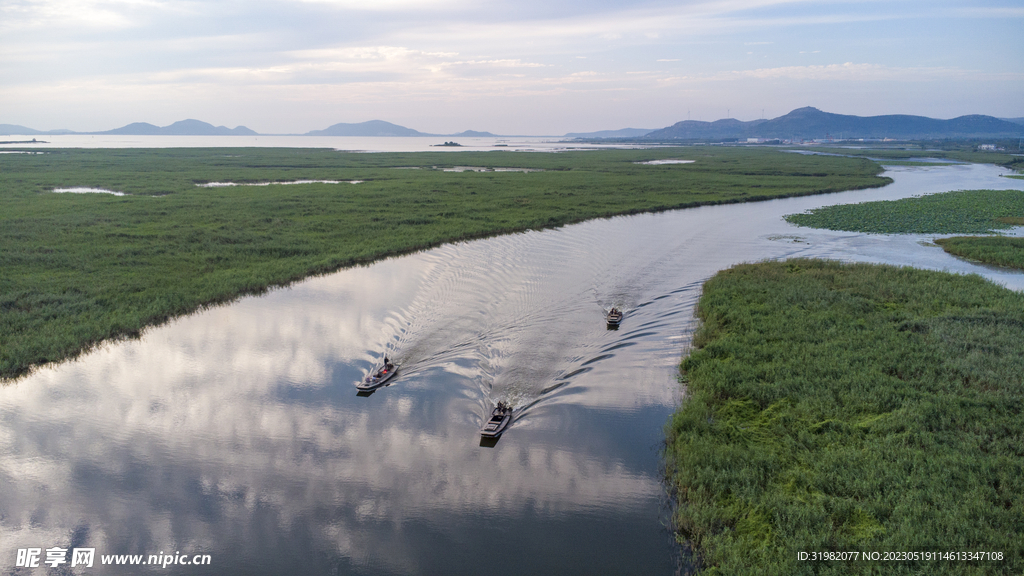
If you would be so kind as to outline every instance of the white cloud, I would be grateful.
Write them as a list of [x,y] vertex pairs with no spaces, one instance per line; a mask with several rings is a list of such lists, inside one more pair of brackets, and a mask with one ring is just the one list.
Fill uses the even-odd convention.
[[784,79],[838,81],[867,81],[947,78],[953,76],[962,76],[965,71],[949,68],[911,68],[891,67],[874,64],[846,62],[842,64],[799,66],[788,66],[727,72],[715,75],[719,79],[751,78],[760,79]]
[[1016,7],[1002,6],[998,7],[988,6],[972,6],[948,10],[948,13],[957,17],[966,18],[995,18],[999,19],[1008,18],[1024,18],[1024,7]]
[[[192,103],[194,118],[213,102],[239,98],[281,99],[280,114],[296,114],[293,103],[327,97],[336,107],[357,102],[376,103],[384,115],[429,99],[432,104],[444,101],[465,110],[467,101],[481,98],[476,114],[503,116],[493,99],[504,94],[539,98],[529,106],[540,115],[571,89],[574,104],[565,106],[573,114],[607,116],[607,92],[617,89],[647,91],[632,109],[670,108],[681,95],[715,102],[723,96],[693,89],[720,80],[743,81],[749,91],[776,79],[797,79],[809,83],[849,79],[882,80],[896,84],[926,80],[1004,82],[991,96],[1016,94],[1014,60],[1006,55],[970,60],[963,55],[992,39],[988,18],[1021,18],[1024,9],[1018,7],[934,8],[921,0],[850,2],[826,0],[684,0],[670,5],[644,0],[623,7],[520,4],[514,14],[498,3],[469,3],[464,0],[269,0],[265,2],[227,2],[213,0],[0,0],[0,88],[8,115],[42,118],[74,129],[72,118],[87,92],[97,95],[93,107],[108,108],[110,114],[151,108],[154,114],[166,113],[161,91],[175,93],[182,107]],[[891,49],[901,38],[865,25],[853,39],[830,33],[836,25],[904,20],[916,30],[941,18],[963,30],[953,41],[918,39],[919,52]],[[826,46],[832,65],[808,66],[807,46]],[[653,59],[674,74],[642,73]],[[736,59],[756,60],[765,66],[737,71]],[[47,98],[45,109],[33,95],[46,94],[51,89],[67,100]],[[581,93],[592,93],[595,108],[578,107]],[[779,47],[762,60],[763,46]],[[846,97],[823,85],[820,93]],[[930,97],[941,102],[949,93],[939,91]],[[935,62],[949,62],[948,68],[929,67]],[[568,118],[562,109],[551,117]],[[72,86],[84,87],[76,98]]]
[[293,0],[294,3],[321,4],[345,10],[362,11],[378,11],[433,10],[445,10],[466,5],[465,0]]

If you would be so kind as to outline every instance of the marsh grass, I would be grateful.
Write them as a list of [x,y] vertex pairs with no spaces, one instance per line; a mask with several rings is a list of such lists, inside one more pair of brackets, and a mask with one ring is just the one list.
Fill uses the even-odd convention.
[[979,262],[1024,270],[1024,238],[1000,237],[985,237],[967,236],[936,239],[935,243],[940,246],[947,252],[954,255]]
[[919,142],[915,145],[907,145],[904,149],[868,148],[830,147],[826,146],[806,148],[811,150],[857,157],[877,158],[886,164],[899,160],[913,161],[920,158],[935,158],[961,162],[999,165],[1019,171],[1024,165],[1024,157],[1005,152],[976,150],[976,144],[951,140],[947,141]]
[[785,219],[789,222],[801,226],[837,230],[887,234],[910,233],[966,233],[971,234],[988,233],[995,229],[1005,229],[1013,226],[1014,219],[1024,216],[1024,192],[1013,190],[968,190],[949,192],[889,201],[878,201],[855,204],[829,206],[811,210],[807,213],[786,215]]
[[[340,268],[455,241],[523,230],[558,226],[591,218],[702,205],[821,193],[886,184],[877,165],[864,159],[801,157],[777,152],[695,148],[591,151],[559,154],[492,152],[362,154],[316,149],[215,149],[48,150],[38,155],[0,154],[0,377],[15,377],[37,365],[63,360],[104,340],[136,336],[146,327],[202,307]],[[360,184],[314,184],[202,188],[195,185],[212,182],[288,182],[300,180],[363,180]],[[123,191],[127,196],[50,193],[54,189],[80,186]],[[453,166],[543,169],[539,172],[443,172]],[[688,165],[640,166],[633,162],[683,157],[697,161]]]
[[[751,575],[856,574],[1021,574],[1024,543],[1024,371],[1024,296],[976,277],[883,266],[807,260],[738,265],[708,280],[697,308],[701,322],[691,354],[681,363],[689,397],[670,421],[666,454],[671,483],[679,501],[676,517],[680,538],[696,545],[707,574]],[[1003,561],[800,562],[798,551],[980,551],[1003,551]]]

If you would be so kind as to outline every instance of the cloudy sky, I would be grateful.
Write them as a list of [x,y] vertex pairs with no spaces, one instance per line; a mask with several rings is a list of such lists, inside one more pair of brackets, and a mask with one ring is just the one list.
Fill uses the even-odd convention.
[[231,127],[243,125],[262,133],[300,133],[338,123],[383,119],[426,132],[451,133],[468,129],[534,135],[622,128],[661,128],[688,117],[695,120],[772,118],[808,104],[830,112],[863,115],[904,113],[946,118],[975,113],[1006,117],[1024,117],[1024,5],[1018,0],[862,0],[850,2],[825,0],[123,0],[0,0],[0,121],[40,129],[105,130],[140,120],[163,126],[188,117]]

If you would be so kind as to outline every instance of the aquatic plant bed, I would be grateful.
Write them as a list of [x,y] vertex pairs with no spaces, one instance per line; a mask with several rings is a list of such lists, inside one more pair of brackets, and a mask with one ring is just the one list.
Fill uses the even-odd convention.
[[[688,396],[669,424],[666,455],[670,482],[678,499],[676,518],[680,539],[694,543],[707,574],[854,574],[1020,574],[1024,568],[1024,359],[1024,296],[976,277],[895,267],[811,260],[738,265],[708,280],[697,308],[701,324],[694,338],[694,349],[681,365]],[[881,560],[892,553],[910,553],[898,559]]]
[[973,150],[973,145],[954,141],[934,141],[919,143],[907,143],[904,149],[899,149],[876,147],[853,148],[844,146],[836,147],[823,146],[809,147],[808,150],[852,156],[875,158],[886,164],[891,160],[905,160],[912,161],[923,158],[943,159],[971,163],[994,164],[1017,170],[1024,168],[1024,157],[1003,152]]
[[[53,149],[42,155],[0,154],[0,369],[0,377],[14,377],[40,364],[62,360],[107,339],[136,336],[146,327],[198,308],[343,267],[459,240],[566,224],[596,217],[828,192],[885,185],[880,166],[866,159],[800,156],[769,150],[712,149],[704,147],[545,153],[504,152],[342,153],[326,149]],[[639,166],[636,162],[683,157],[698,160],[683,170],[673,166]],[[52,194],[52,189],[82,187],[119,191],[125,194]],[[298,186],[283,183],[314,180],[363,182],[355,187],[312,182]],[[494,169],[483,172],[443,172],[460,165]],[[262,186],[197,187],[217,183],[279,183]],[[543,170],[535,172],[504,172],[510,168]]]
[[960,236],[942,239],[936,239],[935,243],[942,247],[946,252],[957,256],[984,263],[1024,270],[1024,238],[998,237]]
[[989,233],[993,230],[1014,227],[1013,219],[1024,216],[1024,192],[1013,190],[969,190],[943,193],[891,201],[880,201],[843,205],[835,205],[811,210],[807,213],[786,215],[785,219],[789,222],[801,226],[837,230],[889,234],[905,233],[936,234],[958,233],[969,234]]

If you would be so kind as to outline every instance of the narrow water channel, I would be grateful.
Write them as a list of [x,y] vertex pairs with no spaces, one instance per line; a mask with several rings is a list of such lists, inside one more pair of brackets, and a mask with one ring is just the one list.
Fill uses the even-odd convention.
[[[796,228],[780,217],[819,206],[970,188],[1024,188],[992,165],[893,168],[894,184],[881,189],[605,219],[566,227],[463,243],[343,271],[199,313],[148,331],[141,340],[108,345],[75,361],[47,368],[0,388],[0,572],[19,573],[14,566],[18,548],[96,548],[95,567],[81,573],[280,574],[673,574],[684,561],[667,526],[669,512],[659,467],[664,424],[681,399],[676,366],[688,342],[701,283],[717,271],[739,262],[802,256],[881,262],[983,274],[999,283],[1024,290],[1024,274],[972,265],[949,256],[920,236],[877,236]],[[155,568],[100,566],[101,554],[210,554],[210,566]],[[399,377],[369,396],[358,396],[354,385],[386,353],[399,364]],[[516,407],[515,420],[498,443],[482,445],[478,430],[500,399]],[[602,315],[612,305],[627,311],[620,330],[607,330]]]

